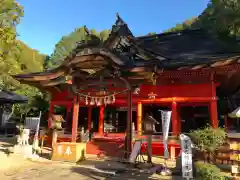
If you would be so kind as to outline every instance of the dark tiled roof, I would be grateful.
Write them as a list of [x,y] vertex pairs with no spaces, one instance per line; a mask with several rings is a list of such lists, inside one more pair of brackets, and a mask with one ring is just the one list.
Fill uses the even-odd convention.
[[8,103],[12,104],[17,103],[26,103],[28,101],[27,97],[23,96],[21,96],[12,92],[4,90],[0,90],[0,104],[4,104]]
[[237,41],[226,42],[221,40],[215,35],[202,29],[189,30],[189,29],[177,32],[164,33],[151,36],[134,37],[126,23],[118,16],[116,23],[113,27],[108,39],[103,44],[99,38],[92,34],[89,34],[89,40],[79,42],[77,46],[69,55],[58,68],[46,72],[24,75],[13,76],[24,83],[31,84],[42,87],[58,86],[60,84],[64,84],[63,78],[68,75],[72,77],[72,79],[77,78],[81,79],[77,82],[80,84],[91,77],[98,79],[101,76],[108,77],[115,77],[119,70],[133,72],[131,76],[144,79],[149,79],[153,72],[159,72],[160,76],[169,71],[167,70],[174,70],[186,69],[191,71],[197,69],[210,71],[214,68],[214,73],[218,71],[217,67],[229,65],[239,63],[240,49]]
[[162,61],[161,65],[166,68],[178,68],[182,66],[194,65],[199,64],[206,64],[214,62],[221,60],[225,60],[228,58],[235,56],[240,55],[240,48],[238,48],[237,41],[225,43],[227,42],[222,41],[216,36],[211,33],[206,31],[202,29],[196,29],[194,30],[185,30],[177,32],[171,33],[164,33],[151,36],[138,37],[137,40],[138,45],[156,53],[162,54],[170,59],[169,61]]

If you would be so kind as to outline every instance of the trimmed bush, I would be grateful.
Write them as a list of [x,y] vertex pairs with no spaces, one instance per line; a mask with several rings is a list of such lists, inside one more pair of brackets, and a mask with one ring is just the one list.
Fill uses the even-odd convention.
[[223,128],[213,128],[209,126],[208,126],[203,129],[199,129],[191,132],[189,135],[195,146],[201,151],[209,152],[213,152],[219,148],[219,147],[225,143],[226,138],[226,134]]
[[219,168],[216,166],[212,164],[201,162],[203,161],[198,161],[195,163],[196,175],[197,179],[202,180],[225,180],[226,178],[221,172]]

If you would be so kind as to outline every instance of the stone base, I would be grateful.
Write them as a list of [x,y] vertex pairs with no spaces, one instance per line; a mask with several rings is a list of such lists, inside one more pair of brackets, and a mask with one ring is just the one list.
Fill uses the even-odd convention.
[[20,146],[22,145],[15,145],[14,148],[13,153],[17,154],[21,154],[25,156],[26,157],[31,157],[33,153],[32,146],[30,145]]

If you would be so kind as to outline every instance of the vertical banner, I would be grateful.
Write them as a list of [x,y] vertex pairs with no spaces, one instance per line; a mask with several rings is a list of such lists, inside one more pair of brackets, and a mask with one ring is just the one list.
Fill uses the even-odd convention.
[[39,116],[37,125],[34,137],[34,139],[38,139],[40,126],[41,115],[41,111],[40,110],[40,115]]
[[41,112],[40,110],[40,115],[39,115],[37,124],[35,133],[34,138],[33,145],[33,149],[35,150],[34,153],[39,147],[39,140],[38,140],[40,125],[41,116]]
[[182,162],[182,177],[188,179],[189,179],[193,178],[193,174],[192,161],[192,143],[191,139],[187,136],[183,134],[181,134],[180,137],[181,142],[181,146],[182,154],[181,152]]
[[165,159],[168,159],[169,158],[168,145],[168,138],[169,128],[171,116],[172,111],[165,111],[159,110],[161,111],[162,127],[163,136],[164,148],[164,155]]

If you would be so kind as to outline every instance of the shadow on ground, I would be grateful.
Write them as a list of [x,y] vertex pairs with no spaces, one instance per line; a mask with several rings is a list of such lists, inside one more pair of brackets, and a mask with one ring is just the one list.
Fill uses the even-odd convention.
[[72,167],[72,172],[80,174],[86,176],[95,180],[106,179],[127,180],[131,179],[132,180],[136,179],[137,180],[158,179],[166,179],[170,180],[170,179],[175,180],[179,180],[182,178],[179,176],[179,172],[174,173],[173,176],[170,176],[166,177],[154,173],[150,173],[146,171],[149,169],[139,169],[132,167],[134,166],[120,164],[113,161],[108,161],[100,162],[102,161],[85,160],[87,161],[80,162],[77,167]]
[[7,137],[5,138],[0,138],[0,152],[4,152],[6,155],[10,155],[11,153],[12,152],[8,149],[14,146],[15,143],[16,145],[16,141],[17,142],[15,137]]
[[178,176],[172,176],[174,177],[168,176],[168,177],[155,174],[143,173],[138,170],[128,170],[120,172],[116,172],[115,174],[107,173],[106,172],[98,171],[84,167],[74,167],[70,170],[75,173],[88,177],[89,179],[98,180],[103,180],[101,179],[110,180],[148,180],[146,179],[152,180],[156,179],[169,180],[181,180],[182,178]]

